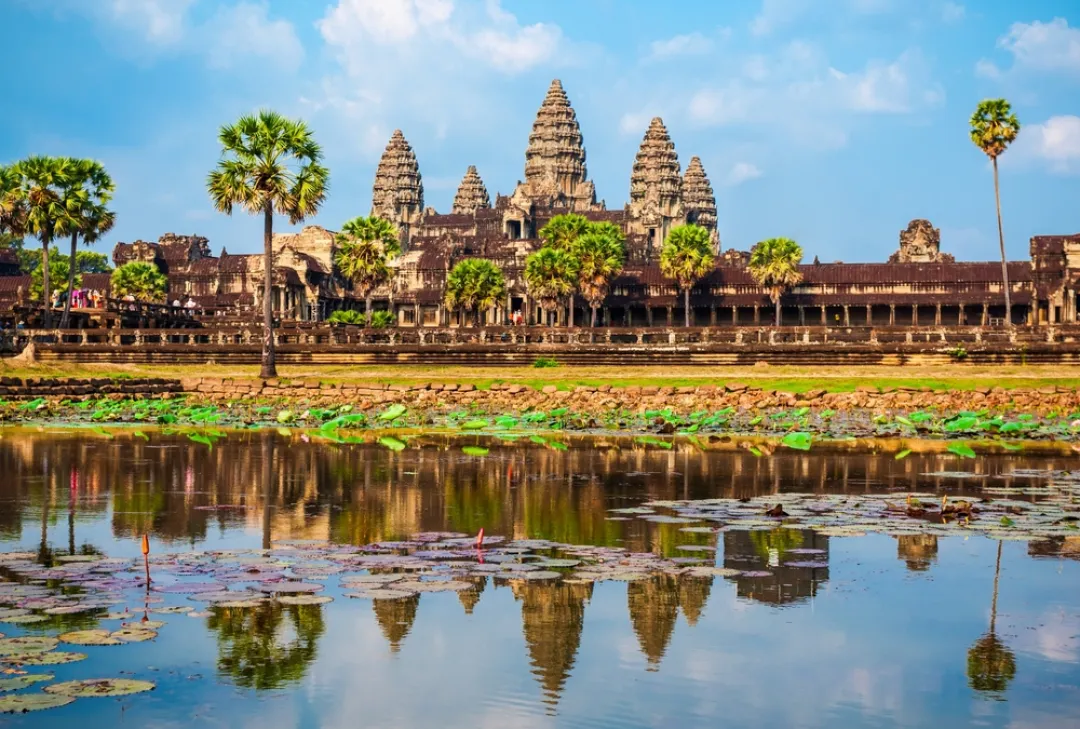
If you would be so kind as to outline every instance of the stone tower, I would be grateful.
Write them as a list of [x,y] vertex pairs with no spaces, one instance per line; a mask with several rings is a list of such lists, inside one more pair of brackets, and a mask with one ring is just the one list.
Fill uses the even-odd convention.
[[482,180],[479,175],[475,166],[469,166],[465,175],[456,193],[452,207],[452,214],[470,215],[474,214],[476,210],[490,208],[490,198]]
[[659,117],[654,117],[651,122],[636,156],[631,175],[629,211],[629,232],[647,236],[647,250],[654,251],[662,244],[671,228],[684,221],[681,171],[674,145],[663,122]]
[[526,154],[524,193],[531,198],[555,198],[567,205],[570,209],[579,211],[596,208],[595,189],[593,183],[587,180],[585,148],[576,115],[560,82],[557,78],[551,84],[534,122]]
[[717,228],[717,207],[713,190],[699,157],[693,156],[689,163],[682,180],[682,198],[687,222],[701,226],[709,231],[718,252],[720,243]]
[[394,130],[377,167],[374,183],[371,215],[381,217],[390,221],[398,228],[403,247],[407,249],[410,237],[422,222],[424,206],[422,181],[416,156],[400,130]]

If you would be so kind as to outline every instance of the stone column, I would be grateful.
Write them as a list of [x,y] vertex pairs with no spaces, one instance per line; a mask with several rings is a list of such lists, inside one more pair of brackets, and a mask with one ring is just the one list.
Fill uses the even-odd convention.
[[988,303],[983,303],[982,308],[981,323],[982,327],[988,325],[989,321],[989,307]]
[[866,325],[871,327],[872,323],[872,305],[867,304],[865,307],[866,311]]
[[801,305],[799,307],[798,305],[799,323],[800,326],[805,326],[806,323],[805,318],[805,307]]
[[964,324],[965,304],[960,302],[959,307],[958,319],[957,324],[962,326]]
[[895,304],[889,304],[889,326],[894,326],[896,322],[895,315]]
[[716,327],[717,322],[717,313],[715,305],[710,305],[710,326]]
[[760,324],[760,306],[758,305],[753,306],[754,312],[754,316],[753,320],[755,325]]
[[917,327],[918,323],[918,304],[914,304],[912,308],[912,325]]
[[738,306],[732,306],[732,325],[737,327],[738,323]]
[[648,327],[653,327],[653,311],[651,306],[646,305],[646,322]]
[[850,326],[850,309],[849,305],[843,305],[843,323],[845,327]]
[[822,326],[827,326],[827,307],[823,305],[820,308],[820,320]]
[[942,323],[942,306],[940,303],[935,306],[935,325],[939,327]]
[[666,309],[666,325],[669,327],[673,325],[673,307],[669,306]]

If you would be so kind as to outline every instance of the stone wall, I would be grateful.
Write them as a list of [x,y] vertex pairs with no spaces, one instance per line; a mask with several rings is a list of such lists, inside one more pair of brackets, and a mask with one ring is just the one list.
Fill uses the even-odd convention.
[[159,378],[34,378],[0,377],[0,396],[9,399],[21,399],[43,397],[77,397],[105,395],[144,396],[183,392],[180,380]]

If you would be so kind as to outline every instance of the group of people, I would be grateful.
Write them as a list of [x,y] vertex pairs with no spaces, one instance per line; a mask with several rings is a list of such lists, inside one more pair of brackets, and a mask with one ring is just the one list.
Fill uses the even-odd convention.
[[175,308],[184,308],[189,310],[197,308],[199,306],[190,296],[185,303],[181,304],[180,299],[174,299],[172,302],[172,306]]
[[[106,296],[97,289],[84,289],[76,289],[71,292],[71,304],[72,308],[86,308],[99,309],[104,308]],[[52,293],[52,308],[61,308],[65,303],[68,295],[67,291],[54,291]]]

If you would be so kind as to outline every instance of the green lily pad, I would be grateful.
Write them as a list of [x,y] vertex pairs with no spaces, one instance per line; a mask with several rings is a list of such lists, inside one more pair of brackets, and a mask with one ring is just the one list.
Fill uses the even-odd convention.
[[10,617],[0,619],[0,622],[12,624],[31,624],[49,621],[49,617],[45,615],[29,614],[17,615]]
[[65,633],[59,636],[60,641],[69,644],[83,646],[99,646],[122,645],[121,641],[111,636],[108,630],[82,630]]
[[43,636],[24,636],[20,637],[0,639],[0,656],[7,656],[16,654],[39,653],[53,650],[60,643],[56,638]]
[[476,420],[471,420],[461,424],[459,428],[467,430],[479,430],[488,427],[490,424],[488,420],[478,419]]
[[894,456],[895,460],[901,460],[909,456],[913,452],[909,449],[901,451]]
[[970,446],[964,443],[952,443],[946,448],[949,452],[962,457],[972,459],[976,458],[976,453]]
[[406,444],[398,439],[389,436],[379,437],[378,442],[385,447],[395,452],[400,452],[406,448]]
[[0,679],[0,692],[4,692],[22,689],[37,683],[52,681],[54,677],[52,674],[27,674],[6,679]]
[[76,698],[95,697],[109,697],[122,696],[146,692],[155,689],[156,685],[152,682],[129,679],[90,679],[64,682],[45,687],[44,691],[51,695]]
[[70,696],[42,694],[24,694],[0,697],[0,713],[6,713],[17,714],[60,707],[74,702],[75,698]]
[[137,642],[143,642],[157,637],[157,632],[153,630],[144,628],[123,628],[110,634],[110,637],[126,643]]
[[57,665],[81,661],[87,658],[86,653],[54,651],[17,654],[3,657],[0,662],[25,666],[34,666]]
[[477,446],[466,446],[461,448],[463,453],[470,456],[481,457],[488,455],[489,449]]
[[784,446],[794,449],[806,451],[810,450],[812,443],[812,435],[807,432],[797,432],[787,433],[781,441]]
[[382,413],[378,417],[379,420],[385,421],[389,421],[401,416],[406,412],[406,406],[400,404],[394,404],[389,407]]

